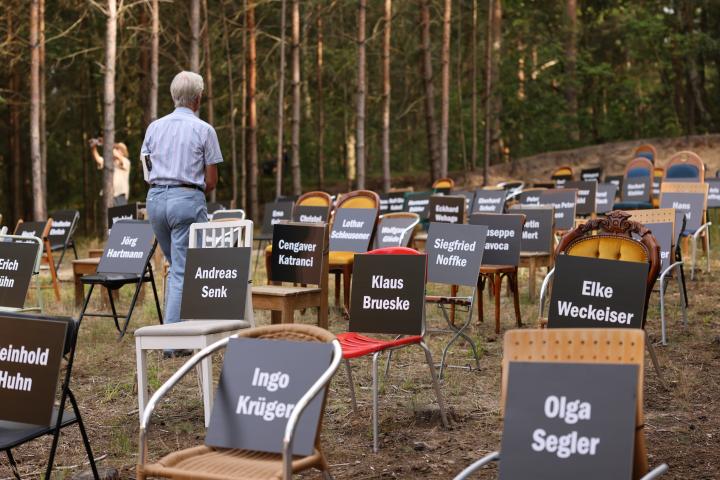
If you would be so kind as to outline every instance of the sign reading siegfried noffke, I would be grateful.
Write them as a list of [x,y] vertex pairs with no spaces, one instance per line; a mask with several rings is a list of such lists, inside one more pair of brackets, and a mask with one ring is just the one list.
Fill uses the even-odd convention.
[[630,177],[626,179],[624,184],[622,187],[622,197],[623,201],[627,201],[650,202],[652,191],[652,180],[648,175],[643,177]]
[[322,276],[322,264],[326,243],[326,225],[314,225],[295,223],[291,224],[283,223],[274,226],[273,235],[273,244],[271,260],[271,272],[273,281],[289,282],[305,284],[320,284]]
[[524,214],[526,219],[522,232],[520,247],[522,252],[527,252],[550,253],[553,251],[553,240],[554,210],[552,207],[527,205],[529,206],[517,206],[510,210],[514,213]]
[[184,320],[244,320],[247,293],[250,258],[253,250],[249,247],[240,247],[236,248],[188,248],[184,276],[180,317]]
[[370,244],[371,238],[375,224],[377,212],[375,209],[363,208],[341,208],[336,211],[329,243],[330,251],[340,251],[362,253],[367,251]]
[[67,323],[63,321],[19,316],[0,316],[0,406],[0,420],[38,425],[49,426],[52,421],[52,413],[54,405],[67,328]]
[[[330,365],[333,347],[328,343],[242,338],[236,338],[229,341],[205,441],[206,445],[223,448],[230,448],[282,454],[283,438],[287,423],[298,402]],[[309,404],[301,416],[296,428],[293,444],[293,454],[307,456],[313,453],[319,425],[324,393],[320,392]]]
[[98,267],[97,273],[126,273],[138,274],[142,273],[148,257],[151,252],[154,242],[154,233],[148,221],[134,221],[124,220],[118,222],[112,229]]
[[430,198],[434,193],[430,191],[425,192],[409,192],[405,194],[405,202],[403,210],[407,212],[419,214],[421,221],[428,219],[428,209]]
[[292,210],[294,205],[293,202],[283,201],[278,201],[274,202],[269,202],[265,204],[263,222],[261,229],[261,233],[267,235],[272,234],[274,225],[282,221],[286,221],[291,219]]
[[577,190],[576,210],[576,214],[581,215],[590,215],[596,212],[596,198],[598,185],[596,181],[569,181],[565,183],[564,188],[575,189]]
[[381,248],[393,246],[408,246],[416,220],[409,217],[399,217],[395,218],[382,218],[378,225],[374,241],[374,248]]
[[545,204],[553,206],[555,214],[555,228],[559,230],[569,230],[573,228],[575,216],[577,190],[568,188],[562,189],[551,189],[543,191],[540,196],[541,204]]
[[612,210],[615,202],[615,198],[618,188],[617,186],[611,183],[602,183],[597,185],[596,202],[596,213],[606,213]]
[[507,194],[507,190],[494,190],[476,189],[472,213],[503,213]]
[[676,212],[683,213],[687,218],[686,230],[694,231],[700,228],[703,222],[703,217],[705,201],[705,197],[703,193],[678,192],[663,192],[661,197],[660,208],[674,208]]
[[708,178],[704,182],[708,184],[707,208],[720,208],[720,178]]
[[563,255],[557,255],[548,322],[548,328],[642,328],[645,303],[646,283],[649,266],[646,262],[636,262]]
[[464,196],[444,196],[434,195],[430,198],[429,211],[429,216],[428,218],[430,222],[453,223],[464,223],[464,217],[466,200]]
[[405,202],[405,192],[392,192],[391,193],[381,194],[379,195],[380,201],[380,214],[399,212],[403,211],[404,206]]
[[56,211],[51,213],[52,222],[51,229],[49,233],[48,238],[52,247],[60,247],[66,244],[69,239],[69,237],[77,211],[69,210],[65,210],[61,211]]
[[14,242],[0,242],[0,307],[23,308],[33,272],[38,246],[34,243]]
[[309,223],[327,223],[329,215],[330,207],[328,206],[316,206],[296,205],[293,210],[292,221],[294,222]]
[[488,227],[478,225],[431,223],[429,227],[426,248],[428,255],[428,281],[432,282],[458,285],[473,286],[477,285],[478,276],[483,259],[484,246],[486,241]]
[[581,181],[595,181],[600,183],[603,170],[603,167],[594,167],[590,168],[582,169],[580,176]]
[[426,255],[380,255],[364,254],[356,256],[354,261],[350,311],[350,331],[355,332],[420,335],[422,331],[425,303],[425,293]]
[[630,479],[632,475],[638,378],[639,370],[637,365],[577,363],[509,362],[508,381],[503,434],[501,446],[502,458],[499,475],[500,480],[550,479],[557,480],[587,480]]
[[518,265],[519,261],[522,230],[522,215],[516,214],[473,214],[470,218],[470,223],[474,225],[483,225],[487,227],[487,232],[482,260],[482,264],[487,265]]
[[673,225],[671,222],[663,222],[659,223],[647,223],[643,225],[650,230],[660,246],[661,264],[661,271],[668,267],[670,265],[672,256],[671,247],[672,249]]
[[139,218],[138,215],[139,208],[137,203],[132,203],[134,204],[130,204],[112,207],[108,209],[108,228],[111,229],[115,222],[119,220],[127,219],[132,220],[136,220]]

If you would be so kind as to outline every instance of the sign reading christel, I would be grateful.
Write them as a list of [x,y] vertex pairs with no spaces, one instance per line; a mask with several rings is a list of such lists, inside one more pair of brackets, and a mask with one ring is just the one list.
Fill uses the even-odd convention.
[[296,205],[293,211],[292,221],[304,223],[326,223],[328,220],[330,210],[328,206],[318,206]]
[[341,208],[336,211],[332,229],[330,236],[330,251],[341,251],[361,253],[366,251],[369,247],[377,213],[376,209],[362,208]]

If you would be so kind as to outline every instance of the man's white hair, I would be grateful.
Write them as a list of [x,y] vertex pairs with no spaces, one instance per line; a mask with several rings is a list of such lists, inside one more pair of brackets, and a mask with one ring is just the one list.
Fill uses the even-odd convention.
[[188,71],[182,71],[176,75],[172,81],[170,88],[172,98],[176,107],[191,107],[196,100],[200,97],[204,89],[203,77],[196,73]]

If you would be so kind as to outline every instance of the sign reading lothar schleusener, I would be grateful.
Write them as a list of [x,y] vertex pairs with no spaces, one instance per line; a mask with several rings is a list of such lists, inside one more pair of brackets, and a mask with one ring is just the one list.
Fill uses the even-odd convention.
[[340,251],[360,253],[368,250],[374,228],[377,211],[373,209],[359,208],[341,208],[336,211],[329,243],[330,251]]

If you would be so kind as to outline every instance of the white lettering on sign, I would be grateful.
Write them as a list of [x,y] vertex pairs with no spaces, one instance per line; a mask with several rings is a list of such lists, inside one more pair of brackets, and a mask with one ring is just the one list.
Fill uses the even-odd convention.
[[36,231],[34,230],[30,231],[31,230],[21,232],[21,237],[27,237],[36,236]]
[[437,265],[457,267],[463,267],[467,266],[467,259],[461,257],[457,255],[452,255],[438,254],[436,260]]
[[278,243],[278,248],[283,250],[287,250],[291,251],[295,253],[304,252],[315,252],[318,245],[313,243],[293,242],[288,242],[281,238]]
[[[241,415],[248,415],[260,417],[265,421],[269,422],[276,419],[289,418],[296,404],[277,401],[267,401],[266,397],[261,396],[253,400],[250,395],[239,395],[238,402],[236,408],[236,414]],[[253,374],[251,386],[262,388],[271,393],[275,392],[280,389],[284,389],[288,387],[290,380],[290,376],[286,373],[280,371],[276,372],[266,372],[256,367]]]
[[540,223],[538,220],[532,219],[530,220],[528,220],[525,224],[525,228],[528,229],[536,229],[540,228]]
[[110,258],[134,259],[138,259],[143,258],[144,252],[140,251],[135,251],[117,250],[110,248],[107,253],[107,257]]
[[538,240],[539,238],[539,232],[537,231],[533,232],[523,231],[522,234],[522,239],[525,240]]
[[560,316],[605,322],[624,324],[630,324],[634,315],[633,313],[613,310],[609,307],[601,308],[594,307],[591,304],[585,307],[578,307],[571,302],[558,300],[558,313]]
[[207,286],[203,286],[201,290],[201,298],[228,298],[227,287],[223,286],[212,288]]
[[137,244],[138,238],[136,237],[124,236],[121,242],[121,245],[126,246],[128,246],[132,248],[135,248]]
[[276,218],[280,217],[280,218],[284,216],[284,211],[280,210],[274,210],[273,208],[272,213],[272,217]]
[[32,378],[27,377],[23,377],[19,372],[14,376],[10,376],[9,372],[0,369],[0,389],[11,390],[24,391],[28,392],[32,390]]
[[462,240],[458,240],[448,241],[443,238],[437,238],[434,242],[434,248],[439,249],[445,250],[450,253],[454,251],[468,251],[475,252],[477,241],[469,242]]
[[569,425],[575,424],[579,420],[590,420],[591,414],[591,407],[590,403],[577,400],[569,402],[565,396],[558,397],[554,395],[550,395],[546,399],[544,407],[544,412],[547,418],[559,418],[564,420]]
[[476,201],[477,205],[486,204],[499,204],[503,199],[499,197],[497,198],[492,198],[478,197]]
[[688,203],[682,203],[677,201],[673,201],[673,208],[683,210],[689,210],[691,209],[691,205]]
[[289,375],[280,371],[272,373],[260,371],[260,368],[256,367],[253,374],[252,386],[255,386],[264,388],[269,392],[274,392],[280,389],[285,389],[289,384],[290,379]]
[[371,281],[371,288],[378,289],[404,289],[404,280],[401,278],[387,278],[382,275],[373,275]]
[[51,228],[50,232],[49,233],[50,236],[56,236],[65,235],[66,231],[66,229],[60,228]]
[[39,347],[34,350],[27,350],[25,346],[15,347],[11,344],[6,347],[0,349],[0,361],[12,363],[21,363],[29,365],[34,365],[47,366],[49,357],[49,348],[43,349]]
[[322,222],[322,216],[318,215],[313,215],[301,214],[299,217],[299,221],[303,223],[313,223]]
[[112,224],[113,224],[119,220],[126,219],[132,219],[134,218],[132,214],[128,214],[126,215],[122,215],[113,217],[112,220]]
[[306,258],[300,258],[287,255],[281,253],[278,257],[278,264],[288,266],[311,267],[314,265],[314,257]]
[[14,286],[14,279],[11,278],[6,276],[0,276],[0,288],[13,288]]
[[16,258],[12,260],[0,258],[0,270],[4,270],[17,271],[19,267],[19,263]]
[[486,251],[490,250],[503,251],[509,251],[510,247],[508,243],[486,243],[485,245],[485,249]]
[[370,233],[354,232],[337,231],[333,231],[330,238],[339,239],[362,240],[368,240],[370,236]]
[[525,198],[525,202],[528,203],[533,203],[535,204],[540,202],[540,197],[538,196],[529,195]]
[[349,228],[362,228],[365,222],[364,221],[360,221],[353,219],[344,219],[342,223],[342,227]]
[[456,223],[460,220],[459,219],[457,215],[448,215],[440,213],[436,213],[435,216],[435,220],[439,222],[452,223]]
[[194,279],[237,279],[238,273],[237,269],[219,269],[215,267],[207,268],[198,267]]
[[404,310],[406,311],[410,309],[410,301],[406,299],[402,299],[399,297],[392,299],[376,299],[369,296],[363,296],[363,309],[368,310]]
[[641,196],[645,194],[645,189],[646,185],[643,183],[628,183],[627,188],[627,194],[629,197],[636,196]]
[[460,206],[440,205],[436,205],[436,212],[449,213],[459,213]]
[[[545,452],[555,454],[558,458],[565,459],[575,454],[584,455],[596,455],[601,438],[580,436],[576,430],[561,436],[549,434],[541,427],[533,431],[531,447],[535,452]],[[547,419],[560,419],[570,425],[576,424],[579,420],[591,420],[591,404],[580,400],[568,401],[565,396],[550,395],[546,398],[543,411]]]
[[487,233],[487,237],[494,237],[502,239],[509,238],[515,238],[515,231],[506,229],[489,229]]
[[584,281],[582,289],[582,295],[587,296],[592,296],[600,298],[612,298],[613,294],[613,288],[609,286],[603,286],[600,282],[592,281]]

